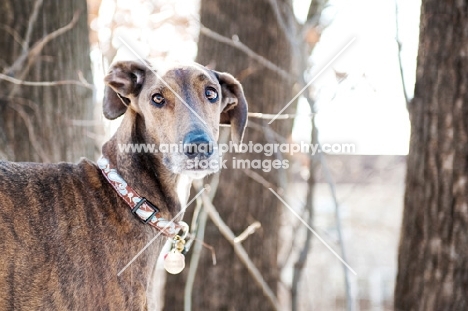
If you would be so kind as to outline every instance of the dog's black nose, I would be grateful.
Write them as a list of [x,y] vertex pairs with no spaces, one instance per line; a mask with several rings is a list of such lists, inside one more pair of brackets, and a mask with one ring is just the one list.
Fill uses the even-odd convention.
[[188,133],[185,137],[183,142],[184,154],[191,159],[197,157],[201,159],[205,159],[210,157],[213,153],[213,149],[214,145],[212,140],[210,140],[206,133],[201,131],[193,131]]

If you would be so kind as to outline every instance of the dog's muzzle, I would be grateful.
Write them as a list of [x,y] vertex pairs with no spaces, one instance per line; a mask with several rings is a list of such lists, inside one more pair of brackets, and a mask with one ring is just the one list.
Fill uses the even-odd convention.
[[193,131],[188,133],[185,137],[183,141],[183,149],[184,153],[189,159],[193,159],[198,158],[199,160],[203,160],[208,159],[212,156],[214,152],[215,144],[208,136],[205,132],[201,131]]
[[177,153],[164,154],[163,162],[173,173],[180,174],[185,174],[197,179],[202,178],[208,174],[214,173],[220,170],[221,166],[221,162],[218,154],[218,146],[216,142],[210,138],[208,134],[200,130],[192,131],[185,135],[180,145],[181,147]]

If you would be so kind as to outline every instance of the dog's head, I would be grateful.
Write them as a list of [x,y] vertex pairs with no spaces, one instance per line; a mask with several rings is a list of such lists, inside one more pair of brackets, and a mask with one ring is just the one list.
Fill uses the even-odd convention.
[[219,154],[216,147],[219,134],[219,124],[230,124],[232,140],[236,143],[241,143],[247,120],[247,104],[241,85],[232,75],[211,70],[198,64],[172,66],[163,70],[154,69],[148,64],[130,61],[114,63],[105,79],[106,86],[103,110],[105,117],[111,120],[121,116],[129,110],[136,114],[143,123],[145,143],[159,145],[159,153],[163,155],[163,164],[174,173],[191,175],[196,178],[200,178],[219,169]]

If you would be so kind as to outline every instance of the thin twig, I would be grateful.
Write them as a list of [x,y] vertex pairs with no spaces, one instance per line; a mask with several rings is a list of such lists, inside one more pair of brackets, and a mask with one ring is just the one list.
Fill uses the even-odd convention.
[[[47,43],[65,33],[74,27],[78,21],[80,14],[78,10],[73,16],[72,20],[66,25],[62,27],[43,37],[40,41],[36,42],[32,48],[27,53],[23,53],[10,67],[5,69],[3,73],[9,76],[16,75],[16,71],[23,67],[23,64],[27,58],[28,64],[24,68],[17,78],[21,81],[26,75],[33,64]],[[8,94],[8,98],[13,98],[18,91],[19,90],[18,85],[20,84],[16,84]]]
[[[325,177],[325,179],[330,188],[330,191],[333,199],[335,210],[335,221],[336,225],[339,244],[341,255],[344,261],[347,262],[347,258],[344,243],[341,225],[340,207],[338,201],[336,191],[336,187],[330,172],[327,161],[322,153],[317,153],[322,167],[322,171]],[[347,311],[353,311],[354,307],[353,300],[351,292],[351,287],[349,271],[343,263],[343,268],[345,280],[345,286],[347,306]],[[317,128],[313,128],[318,134]]]
[[248,254],[240,243],[235,243],[234,241],[236,237],[232,231],[222,219],[216,209],[211,202],[207,194],[203,192],[202,197],[204,207],[210,218],[213,222],[218,228],[223,236],[229,241],[240,260],[244,264],[251,275],[255,281],[261,288],[264,294],[268,300],[271,306],[276,310],[282,310],[278,300],[273,292],[263,278],[262,274],[260,272],[251,260]]
[[[18,70],[23,67],[25,61],[29,59],[29,61],[40,53],[46,44],[55,38],[61,35],[74,27],[77,22],[80,15],[79,11],[75,13],[70,23],[46,35],[42,39],[35,43],[33,47],[29,49],[29,41],[31,39],[25,38],[24,44],[28,49],[28,50],[24,51],[9,68],[8,68],[3,71],[9,75],[15,75]],[[38,0],[35,5],[42,1]],[[40,8],[35,6],[35,10]],[[29,26],[32,25],[30,20]],[[33,11],[32,17],[35,13]]]
[[67,122],[67,124],[74,126],[89,127],[94,127],[102,124],[102,121],[100,120],[82,120],[72,119],[68,119]]
[[[286,254],[284,258],[278,259],[278,266],[280,269],[280,271],[282,271],[290,259],[293,254],[293,250],[297,249],[296,248],[296,243],[297,241],[294,237],[291,242],[287,244],[287,250],[283,252]],[[290,224],[291,229],[290,232],[294,232],[292,233],[298,232],[299,228],[303,226],[302,221],[298,220],[294,223],[292,223],[295,220],[288,220],[287,222],[293,224]],[[332,243],[336,243],[335,242],[327,233],[322,230],[320,230],[314,226],[311,226],[311,228],[318,232],[319,230],[322,235],[327,237],[327,239],[331,240]],[[308,210],[302,204],[301,209],[301,218],[306,218]],[[288,201],[292,201],[294,200],[290,197],[286,197]],[[288,289],[291,290],[291,288]]]
[[22,47],[23,52],[21,54],[12,65],[4,70],[4,73],[8,73],[10,75],[14,76],[19,69],[24,66],[24,62],[28,59],[29,51],[29,47],[32,31],[37,20],[38,13],[42,5],[43,0],[36,0],[33,10],[30,16],[28,21],[28,25],[24,39],[25,40],[21,40],[19,34],[15,31],[11,33],[14,37],[19,43]]
[[[332,194],[335,205],[335,217],[338,234],[338,242],[343,261],[347,262],[341,228],[341,219],[339,215],[339,207],[336,194],[335,186],[332,178],[329,173],[328,166],[322,154],[319,154],[319,158],[324,169],[328,174],[326,177],[327,182],[332,190]],[[307,258],[311,236],[307,233],[305,245],[295,266],[295,276],[294,274],[291,290],[291,301],[293,310],[297,309],[297,305],[295,305],[295,301],[297,298],[298,283],[300,279],[300,271]],[[345,264],[343,265],[345,280],[345,287],[347,307],[348,311],[353,310],[353,305],[351,293],[351,286],[349,278],[349,272]],[[269,132],[274,135],[280,141],[286,141],[286,139],[278,134],[269,127],[263,127],[250,121],[248,125],[265,132]],[[269,182],[264,179],[258,174],[253,171],[243,170],[247,175],[261,184],[268,187]],[[318,130],[313,121],[312,136],[312,141],[318,144]],[[313,209],[311,201],[310,204],[308,225],[312,228],[312,215]],[[315,111],[314,102],[309,96],[305,96],[311,107],[311,111]],[[312,168],[315,164],[316,158],[310,154]],[[314,170],[311,168],[311,179]]]
[[[187,279],[184,290],[184,311],[192,311],[192,297],[193,287],[201,255],[202,248],[203,248],[201,243],[196,243],[193,247],[190,262]],[[198,217],[198,221],[196,234],[195,239],[203,241],[204,238],[207,219],[207,214],[205,210],[200,206],[200,211]],[[197,208],[198,206],[198,200],[197,202]]]
[[395,5],[395,20],[396,34],[395,34],[398,47],[398,53],[399,69],[401,80],[404,95],[407,107],[409,106],[411,100],[409,96],[405,81],[404,75],[404,71],[403,69],[401,51],[402,53],[402,45],[399,39],[399,33],[398,12],[398,5],[397,0],[394,1]]
[[290,210],[290,212],[306,226],[323,244],[323,245],[327,247],[330,252],[340,261],[352,272],[356,275],[358,275],[357,274],[351,266],[345,262],[341,256],[327,243],[325,241],[302,217],[285,201],[285,199],[280,196],[277,192],[272,189],[274,188],[269,188],[270,192],[272,192],[284,206]]
[[[325,159],[322,153],[318,153],[318,157],[320,162],[327,182],[331,190],[332,195],[335,207],[335,219],[337,230],[339,243],[342,259],[342,264],[344,272],[347,311],[352,311],[354,308],[351,292],[351,288],[349,272],[349,267],[346,263],[347,261],[341,227],[340,211],[336,193],[336,189]],[[324,8],[315,7],[315,5],[320,6],[321,3],[324,7],[327,1],[315,2],[317,3],[312,2],[309,9],[308,22],[312,22],[314,20],[319,21],[319,14]],[[312,113],[316,113],[315,100],[311,97],[309,93],[305,92],[304,96],[308,102]],[[307,63],[308,55],[304,54],[301,58],[301,68],[307,68]],[[320,145],[318,138],[318,131],[314,121],[312,131],[315,132],[317,139],[316,143]],[[300,75],[300,80],[302,85],[306,85],[310,83],[305,81],[304,75]],[[315,157],[310,154],[311,161],[315,161]]]
[[[312,240],[312,231],[308,230],[306,232],[306,238],[302,249],[299,254],[299,257],[295,263],[293,267],[293,273],[291,289],[291,311],[298,311],[299,284],[308,256],[310,252]],[[312,224],[313,220],[313,203],[308,204],[309,213],[308,214],[307,223]],[[309,190],[310,198],[313,199],[313,185]]]
[[248,237],[254,233],[257,229],[261,228],[261,223],[257,221],[256,221],[250,225],[239,235],[234,239],[234,243],[240,243],[247,239]]
[[[338,235],[339,244],[342,258],[342,263],[344,271],[346,298],[347,310],[349,311],[353,310],[353,306],[351,294],[351,288],[348,268],[345,263],[347,262],[341,228],[341,222],[339,214],[339,207],[334,182],[329,172],[327,164],[323,154],[319,153],[318,157],[325,173],[326,179],[330,187],[335,205],[335,217]],[[312,1],[308,12],[307,20],[302,30],[304,36],[306,31],[311,27],[317,27],[319,23],[321,14],[328,0],[318,0],[316,1]],[[300,67],[303,69],[307,68],[307,60],[311,52],[304,48],[300,58]],[[311,97],[309,93],[305,92],[304,96],[309,103],[311,112],[314,114],[316,113],[315,104],[315,100]],[[318,130],[315,124],[313,116],[312,121],[312,138],[315,139],[315,143],[319,144],[318,135]],[[310,240],[306,242],[305,246],[301,254],[303,258],[299,258],[305,261],[307,254],[304,252],[308,250]],[[300,80],[302,85],[308,85],[310,82],[305,81],[304,75],[299,75]],[[312,210],[313,212],[312,202],[307,202],[311,204],[310,209],[309,220],[312,221]],[[310,155],[311,161],[311,167],[315,164],[316,158],[312,155]],[[292,297],[292,303],[293,309],[298,307],[294,303],[295,297]],[[298,292],[293,283],[292,288],[292,293],[294,296],[294,291]],[[292,282],[299,282],[300,276],[296,276],[296,280]]]
[[71,21],[66,25],[48,34],[41,39],[41,40],[34,44],[34,45],[27,55],[30,60],[37,56],[49,42],[67,32],[72,29],[76,24],[78,21],[80,16],[80,12],[78,11],[76,12],[75,12]]
[[[243,172],[248,176],[261,185],[267,189],[274,188],[276,186],[267,181],[260,175],[253,171],[248,169],[244,169]],[[320,231],[320,234],[325,237],[330,241],[330,243],[338,244],[340,242],[335,239],[326,231],[316,227],[311,224],[309,226],[316,231]],[[280,268],[284,267],[288,260],[289,256],[286,258],[281,260],[278,265]],[[297,221],[293,226],[292,224],[293,230],[291,231],[296,232],[300,225],[302,224],[301,221]],[[304,208],[304,213],[307,212],[306,203],[299,200],[297,200],[300,205],[303,210]],[[290,255],[292,250],[295,245],[293,240],[290,246],[288,254]],[[277,187],[275,191],[279,194],[283,194],[283,190]],[[288,201],[293,201],[296,199],[287,196]],[[301,218],[305,218],[305,215],[301,214]]]
[[248,117],[251,118],[264,119],[269,120],[273,119],[282,120],[292,119],[298,117],[307,117],[311,118],[317,113],[303,114],[280,114],[280,115],[261,113],[255,113],[251,112],[253,113],[248,113]]
[[52,81],[47,82],[45,81],[39,82],[29,81],[25,81],[14,78],[4,74],[0,73],[0,80],[3,80],[17,85],[36,86],[45,86],[43,87],[62,85],[77,85],[82,86],[89,89],[94,89],[93,85],[88,83],[76,80],[72,80]]
[[[318,153],[318,158],[322,167],[323,174],[325,175],[325,179],[330,188],[335,208],[335,221],[337,229],[338,239],[341,255],[343,260],[342,267],[343,265],[345,286],[346,298],[347,311],[353,311],[354,307],[353,300],[351,292],[351,285],[350,280],[349,271],[348,267],[343,262],[348,262],[346,255],[341,227],[340,209],[336,193],[336,188],[327,163],[323,153]],[[311,112],[315,114],[315,101],[309,94],[305,94],[305,97],[309,104]],[[319,135],[319,131],[314,121],[312,124],[312,130],[315,134],[316,144],[318,144],[321,150],[320,142],[318,139]],[[315,161],[315,157],[312,155],[310,155],[311,161]],[[305,83],[305,79],[301,82]]]
[[200,24],[200,32],[208,37],[231,46],[240,50],[267,68],[278,74],[282,77],[290,81],[296,81],[296,77],[278,66],[257,53],[252,50],[238,39],[234,40],[230,38],[224,36]]
[[33,10],[30,16],[28,21],[28,25],[25,37],[22,45],[23,49],[23,52],[27,53],[27,51],[29,48],[31,37],[34,27],[35,23],[36,23],[39,11],[42,6],[43,2],[43,0],[36,0]]
[[[284,191],[280,188],[275,188],[276,187],[276,186],[269,182],[264,179],[258,174],[253,171],[248,169],[244,169],[243,172],[250,177],[255,181],[261,184],[266,189],[274,188],[277,193],[280,194],[284,195]],[[337,239],[334,239],[330,234],[323,230],[312,225],[309,227],[311,227],[316,231],[320,231],[320,233],[324,236],[332,243],[338,244],[337,243]],[[289,196],[285,197],[290,201],[294,201],[299,203],[301,207],[301,209],[305,209],[306,205],[306,203],[305,203],[300,200],[298,200]],[[251,177],[256,175],[260,177],[260,179]],[[299,221],[295,224],[300,224],[301,222]],[[295,228],[298,226],[294,225],[292,226]],[[254,173],[251,176],[250,173]],[[301,218],[303,218],[302,216],[301,214]]]
[[[188,237],[190,241],[199,243],[197,245],[203,246],[204,247],[210,250],[211,254],[211,257],[213,266],[215,266],[217,263],[217,259],[215,249],[214,247],[206,243],[202,240],[197,239],[196,236],[192,235],[193,234],[188,234]],[[206,216],[206,213],[205,214]],[[187,244],[186,245],[187,247]]]
[[29,99],[20,97],[15,97],[14,100],[14,102],[22,106],[24,106],[30,109],[34,112],[34,117],[39,118],[40,116],[41,109],[37,103]]
[[[306,238],[303,247],[299,254],[299,257],[294,265],[293,275],[291,289],[291,305],[292,311],[298,311],[298,302],[299,284],[302,274],[305,265],[310,251],[312,240],[312,232],[308,229],[306,232]],[[313,225],[314,201],[315,177],[316,167],[317,169],[316,161],[316,157],[311,157],[310,161],[309,178],[307,182],[308,187],[307,192],[307,198],[305,206],[305,209],[308,213],[307,223],[312,227]],[[311,141],[312,144],[318,144],[318,137],[315,124],[315,118],[312,118]]]

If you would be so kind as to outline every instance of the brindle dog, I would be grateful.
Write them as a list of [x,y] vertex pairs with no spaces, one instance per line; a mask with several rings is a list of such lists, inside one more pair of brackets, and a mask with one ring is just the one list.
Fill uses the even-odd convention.
[[[0,162],[0,310],[79,310],[146,310],[148,306],[148,290],[156,280],[152,278],[158,255],[165,240],[162,236],[119,276],[117,274],[159,231],[139,220],[105,178],[96,164],[84,158],[78,163],[41,164]],[[166,144],[182,142],[186,144],[207,144],[217,141],[220,123],[230,123],[232,140],[240,143],[247,120],[247,105],[240,83],[229,74],[216,72],[196,64],[174,67],[158,72],[159,79],[146,64],[135,62],[119,62],[112,66],[106,79],[104,114],[109,120],[124,115],[121,125],[115,134],[102,148],[103,154],[132,188],[159,208],[166,219],[172,219],[181,209],[188,196],[188,189],[193,178],[200,178],[217,169],[202,169],[186,165],[188,159],[204,158],[210,159],[219,157],[216,150],[202,153],[188,150],[172,153],[126,153],[120,151],[119,144]],[[186,190],[180,195],[177,190]]]

